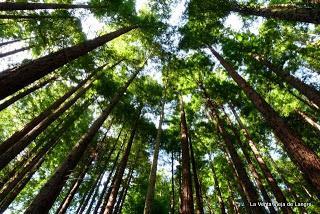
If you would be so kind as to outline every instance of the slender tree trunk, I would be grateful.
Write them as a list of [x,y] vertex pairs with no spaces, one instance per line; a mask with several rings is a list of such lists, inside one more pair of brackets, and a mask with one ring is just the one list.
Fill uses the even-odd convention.
[[87,172],[92,161],[92,157],[91,159],[82,171],[73,182],[71,185],[70,189],[60,205],[56,212],[56,214],[62,214],[66,213],[66,212],[72,201],[72,200],[81,184]]
[[87,132],[83,135],[79,141],[74,147],[63,163],[60,165],[54,174],[40,190],[40,191],[26,210],[25,214],[41,212],[46,212],[50,209],[54,202],[56,198],[59,194],[65,182],[68,178],[71,172],[76,166],[83,154],[86,150],[88,146],[102,125],[113,109],[119,101],[128,87],[138,74],[140,70],[139,68],[130,78],[125,84],[124,86],[117,91],[106,108],[101,114],[93,123]]
[[191,159],[191,163],[193,176],[194,186],[195,184],[196,197],[197,205],[197,209],[196,213],[199,214],[204,214],[203,201],[202,193],[197,171],[197,167],[194,155],[194,153],[191,138],[191,134],[189,131],[189,144]]
[[0,206],[0,213],[3,213],[9,206],[14,200],[26,185],[30,180],[34,174],[39,168],[45,159],[43,156],[36,164],[25,176],[15,187],[7,196],[4,200],[1,201]]
[[[106,207],[108,200],[109,197],[111,193],[111,187],[107,194],[109,194],[104,197],[108,189],[108,185],[112,177],[114,171],[116,167],[121,153],[124,145],[125,144],[125,140],[124,140],[121,145],[116,157],[114,160],[113,165],[112,163],[112,168],[109,173],[107,180],[105,181],[103,189],[97,201],[96,207],[95,208],[93,214],[97,214],[99,209],[101,206],[102,204],[102,209],[104,209],[104,207]],[[101,212],[102,214],[104,210],[103,210]],[[104,202],[103,201],[103,199],[105,199]],[[103,204],[101,203],[103,202]]]
[[255,158],[271,189],[278,202],[287,201],[282,191],[278,185],[277,182],[274,177],[270,170],[266,164],[258,149],[249,132],[242,122],[240,118],[233,107],[232,106],[230,107],[240,127],[244,132],[244,134],[253,153]]
[[211,156],[210,159],[211,164],[210,164],[213,175],[214,181],[214,187],[217,192],[218,200],[220,206],[221,214],[226,214],[226,210],[225,207],[226,207],[223,199],[219,185],[219,184],[216,172],[215,171],[213,162],[211,160]]
[[94,79],[87,81],[87,84],[80,88],[76,95],[69,100],[62,104],[62,105],[55,109],[45,118],[32,129],[24,136],[16,142],[4,153],[0,155],[0,169],[2,169],[13,159],[22,151],[40,134],[52,123],[58,118],[68,109],[91,87],[94,80]]
[[319,109],[319,107],[313,103],[308,100],[307,100],[296,94],[293,91],[289,89],[287,90],[289,94],[290,94],[306,105],[310,107],[310,109],[314,110],[316,113]]
[[0,111],[1,111],[14,103],[20,99],[41,88],[48,84],[57,79],[57,77],[55,76],[44,81],[40,82],[37,84],[19,93],[13,96],[9,99],[5,101],[0,104]]
[[29,50],[34,46],[28,46],[26,47],[25,47],[17,49],[3,53],[0,53],[0,58],[3,58],[14,54],[28,50]]
[[18,42],[22,41],[20,40],[22,39],[13,39],[15,40],[7,41],[0,43],[0,47],[11,44]]
[[272,127],[276,135],[282,142],[288,154],[294,162],[304,174],[306,180],[312,184],[317,191],[320,191],[320,160],[316,153],[306,146],[298,135],[292,131],[286,123],[274,110],[248,83],[241,77],[229,63],[224,60],[222,56],[216,52],[213,48],[209,46],[210,49],[213,54],[220,62],[226,70],[236,83],[240,86],[256,107],[262,114],[266,120],[268,124]]
[[165,103],[163,99],[161,106],[161,110],[159,122],[155,144],[154,151],[153,160],[149,177],[149,182],[147,192],[144,209],[144,214],[150,214],[151,212],[154,195],[156,179],[157,168],[159,152],[160,148],[161,138],[162,126],[164,114],[164,107]]
[[101,182],[102,182],[103,177],[103,173],[100,173],[95,180],[89,191],[82,199],[78,208],[75,213],[83,214],[92,195],[97,187],[99,187]]
[[107,204],[103,212],[105,214],[111,214],[115,205],[116,200],[117,196],[122,180],[123,175],[126,168],[131,149],[136,133],[138,127],[140,116],[142,109],[143,105],[140,105],[137,116],[134,123],[130,136],[126,149],[121,161],[118,166],[114,177],[112,183],[110,196],[108,197]]
[[297,78],[293,76],[288,72],[283,71],[283,70],[265,59],[264,58],[263,56],[255,56],[256,60],[264,65],[268,68],[274,73],[279,76],[290,85],[294,88],[298,90],[299,92],[305,96],[313,103],[318,106],[318,109],[320,106],[320,92],[318,91],[313,87],[305,83]]
[[123,204],[125,199],[126,193],[128,189],[129,188],[133,173],[133,168],[131,165],[131,169],[130,169],[126,179],[123,184],[123,186],[118,198],[118,200],[113,212],[113,214],[117,214],[120,213],[121,204]]
[[111,33],[109,33],[91,40],[86,41],[77,45],[63,49],[40,58],[32,61],[17,68],[9,69],[2,72],[2,75],[0,75],[0,100],[10,95],[35,81],[43,77],[52,72],[56,69],[78,58],[114,39],[138,27],[136,26],[131,26],[129,27],[125,27]]
[[1,3],[0,4],[0,11],[7,11],[24,10],[28,10],[47,9],[78,9],[76,8],[86,9],[95,8],[95,7],[88,5],[79,4],[77,5],[68,4],[50,3],[34,3],[14,2],[3,2]]
[[22,130],[17,131],[11,136],[6,140],[0,144],[0,153],[2,154],[4,153],[17,142],[26,135],[42,121],[46,118],[55,110],[61,105],[79,89],[85,85],[93,76],[93,74],[92,74],[87,77],[87,78],[83,80],[75,87],[71,89],[61,97],[48,107],[48,108],[27,124],[26,124]]
[[172,150],[171,155],[171,192],[172,194],[171,198],[172,196],[171,203],[171,214],[174,214],[175,212],[175,192],[174,187],[175,189],[174,180],[174,153]]
[[[259,197],[245,170],[245,168],[237,152],[229,135],[225,129],[223,125],[223,123],[218,114],[217,107],[209,97],[204,88],[202,87],[204,95],[206,99],[207,105],[209,108],[211,112],[211,116],[212,120],[217,119],[217,126],[219,132],[223,138],[224,140],[226,149],[229,154],[231,158],[231,160],[240,179],[239,180],[246,196],[248,199],[249,203],[254,203],[258,204]],[[262,207],[258,206],[252,206],[251,208],[251,212],[256,213],[264,213],[264,209]]]
[[180,120],[181,140],[182,162],[182,182],[181,205],[182,205],[181,209],[181,213],[184,214],[192,214],[194,213],[194,209],[192,188],[192,184],[190,164],[190,155],[188,137],[188,131],[185,113],[184,108],[184,104],[182,96],[180,96]]
[[297,113],[308,123],[313,127],[319,132],[320,132],[320,125],[316,122],[309,116],[305,113],[301,111],[298,110]]
[[119,212],[117,213],[114,214],[121,214],[121,213],[125,200],[129,187],[129,185],[131,181],[132,177],[133,179],[133,175],[132,173],[130,179],[129,177],[128,185],[127,185],[122,199],[121,202],[119,209]]
[[302,22],[318,24],[320,23],[320,11],[318,8],[310,7],[304,7],[293,5],[287,5],[281,6],[283,5],[264,7],[255,7],[235,4],[231,7],[231,11],[237,12],[243,15],[248,15],[261,16],[261,17],[277,19],[298,22]]
[[[92,213],[91,212],[91,210],[93,206],[96,201],[96,198],[99,193],[100,186],[102,181],[102,179],[101,179],[97,186],[95,186],[92,196],[91,202],[90,202],[89,206],[84,207],[87,208],[86,214]],[[89,199],[90,201],[90,198]]]
[[233,209],[235,214],[240,214],[240,211],[238,206],[235,200],[234,193],[235,192],[231,190],[231,185],[229,180],[227,180],[227,184],[229,193],[230,193],[230,197],[229,197],[231,201]]
[[15,20],[24,19],[30,20],[37,19],[35,20],[52,19],[73,19],[74,17],[63,15],[43,15],[31,14],[29,15],[0,15],[0,20],[3,19],[11,19]]

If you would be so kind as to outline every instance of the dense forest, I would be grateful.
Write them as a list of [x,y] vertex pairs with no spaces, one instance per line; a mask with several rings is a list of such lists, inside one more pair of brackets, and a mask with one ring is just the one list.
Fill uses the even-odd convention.
[[0,3],[0,213],[40,214],[44,213],[145,214],[180,213],[184,214],[297,213],[320,213],[320,3],[316,0],[251,0],[247,1],[233,0],[54,0],[5,0]]

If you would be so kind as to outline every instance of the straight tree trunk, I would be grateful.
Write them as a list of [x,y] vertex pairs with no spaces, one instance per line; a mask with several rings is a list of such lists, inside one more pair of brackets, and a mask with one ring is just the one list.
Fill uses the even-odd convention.
[[229,198],[230,198],[233,209],[235,214],[240,214],[240,211],[238,206],[235,200],[234,193],[235,192],[231,190],[231,185],[229,180],[227,180],[227,182],[228,190],[230,194]]
[[2,72],[3,73],[0,77],[0,100],[10,95],[35,81],[47,75],[52,72],[56,69],[80,57],[114,39],[138,27],[136,26],[131,26],[129,27],[125,27],[113,32],[104,35],[91,40],[86,41],[77,45],[63,49],[40,58],[32,61],[17,68],[9,69]]
[[265,7],[255,7],[236,4],[233,4],[230,10],[234,12],[240,13],[242,15],[248,15],[259,16],[267,18],[270,18],[282,20],[298,22],[304,22],[308,23],[319,24],[320,22],[320,12],[319,8],[311,7],[305,7],[293,5],[281,5]]
[[[239,180],[246,196],[248,199],[249,203],[254,203],[258,204],[259,197],[245,170],[245,168],[235,148],[230,136],[226,130],[223,125],[223,123],[218,114],[217,107],[209,97],[204,88],[202,87],[205,99],[206,99],[207,105],[211,112],[211,116],[212,120],[217,119],[217,126],[219,132],[223,138],[224,140],[226,149],[231,158],[231,160],[235,168],[236,172],[240,179]],[[259,213],[265,213],[265,211],[259,206],[252,206],[250,211],[256,214]]]
[[0,47],[11,44],[21,41],[21,39],[13,39],[15,40],[7,41],[0,43]]
[[117,91],[106,108],[101,114],[93,123],[86,133],[85,133],[74,147],[63,163],[60,165],[54,174],[40,190],[39,192],[27,209],[25,214],[37,213],[42,212],[48,212],[54,202],[56,198],[59,194],[65,182],[68,178],[72,170],[74,169],[99,129],[122,97],[124,93],[140,71],[138,68],[130,78],[124,85],[124,86]]
[[193,214],[194,212],[194,208],[192,188],[191,170],[190,167],[190,155],[188,137],[188,131],[185,113],[184,108],[184,104],[182,96],[180,96],[180,120],[181,140],[182,162],[182,177],[181,208],[181,213],[184,214]]
[[163,99],[161,106],[161,110],[159,122],[155,144],[154,151],[153,160],[149,177],[149,181],[146,198],[145,200],[144,213],[145,214],[150,214],[152,209],[152,204],[154,196],[155,187],[156,179],[157,168],[159,152],[160,148],[161,138],[162,126],[164,114],[164,107],[165,103]]
[[7,100],[1,103],[0,106],[0,111],[1,111],[14,103],[20,99],[43,87],[49,83],[50,83],[58,78],[55,76],[44,81],[40,82],[33,86],[11,97]]
[[127,146],[125,150],[125,152],[120,162],[113,179],[110,194],[107,201],[108,201],[106,206],[103,212],[105,214],[111,214],[113,211],[118,193],[122,180],[123,175],[126,168],[130,153],[131,149],[137,130],[142,109],[143,105],[140,105],[137,116],[134,123],[133,127],[131,131]]
[[126,179],[123,184],[122,190],[121,191],[119,195],[117,203],[114,209],[113,214],[118,214],[118,213],[120,214],[121,208],[122,207],[121,204],[123,204],[125,200],[127,190],[129,189],[130,184],[133,174],[133,168],[131,165],[131,169],[130,169]]
[[67,194],[60,205],[56,212],[56,214],[65,214],[72,201],[85,176],[88,170],[93,158],[89,158],[92,160],[88,161],[88,162],[85,167],[82,171],[73,182]]
[[267,60],[262,56],[255,56],[256,60],[264,65],[268,68],[274,73],[279,76],[286,82],[294,88],[296,89],[313,103],[318,106],[318,109],[320,106],[320,92],[318,91],[313,87],[305,83],[299,79],[295,77],[288,72],[283,71],[282,69],[273,64]]
[[278,185],[276,180],[268,167],[265,162],[256,144],[253,140],[249,132],[242,122],[239,116],[236,112],[233,106],[229,106],[234,115],[240,127],[244,132],[244,134],[253,153],[255,158],[271,189],[278,202],[285,201],[286,201],[286,199],[282,191]]
[[172,196],[171,203],[171,214],[174,214],[175,212],[175,194],[174,187],[175,189],[174,185],[175,187],[174,182],[174,153],[172,150],[171,155],[171,191],[172,195],[171,198]]
[[[217,192],[218,200],[220,206],[221,214],[226,214],[226,210],[225,207],[226,207],[223,199],[219,185],[219,184],[216,172],[215,171],[213,162],[210,160],[211,164],[210,164],[213,175],[214,181],[214,187]],[[209,158],[211,159],[211,157]]]
[[254,104],[258,110],[262,113],[266,121],[273,129],[276,135],[282,142],[288,154],[293,161],[299,168],[303,172],[304,176],[309,183],[318,191],[320,191],[320,159],[315,152],[311,150],[308,146],[304,145],[302,139],[292,130],[291,130],[287,124],[263,98],[243,79],[227,61],[211,47],[209,46],[212,53],[220,62],[229,74],[233,79],[242,89]]
[[78,9],[78,8],[82,9],[86,9],[95,8],[95,7],[88,5],[79,4],[77,5],[68,4],[50,3],[34,3],[12,2],[4,2],[0,3],[0,11],[9,11],[24,10],[28,10],[47,9]]
[[76,95],[69,100],[68,100],[60,106],[52,111],[50,114],[39,123],[24,136],[18,141],[13,144],[6,152],[0,155],[0,169],[2,169],[13,159],[22,151],[40,134],[52,123],[58,118],[77,101],[81,96],[85,94],[87,90],[91,87],[93,82],[94,82],[94,79],[87,81],[87,84],[80,88]]
[[[93,214],[97,214],[102,204],[102,208],[100,209],[104,209],[104,207],[106,207],[108,200],[109,197],[111,193],[111,187],[109,192],[107,193],[108,188],[108,185],[111,179],[118,162],[120,155],[122,151],[123,147],[125,143],[125,140],[124,140],[121,145],[116,157],[113,162],[112,167],[109,173],[108,177],[103,186],[103,189],[97,201],[96,207],[95,208]],[[104,210],[103,210],[99,213],[103,213]],[[109,194],[105,196],[106,193]],[[104,203],[103,201],[104,199]]]
[[[90,213],[93,206],[96,201],[97,200],[95,200],[99,192],[100,187],[102,180],[103,179],[101,179],[97,186],[95,186],[92,196],[91,202],[90,203],[89,206],[84,207],[87,208],[86,214],[89,214]],[[90,197],[89,200],[90,201]]]
[[82,199],[79,206],[76,211],[75,213],[80,214],[84,213],[85,210],[90,199],[94,192],[97,187],[99,187],[101,182],[102,182],[103,177],[103,173],[100,173],[95,180],[90,189],[88,193],[86,194],[85,195]]
[[191,138],[191,134],[189,131],[189,144],[191,160],[192,171],[193,175],[193,179],[195,187],[196,195],[197,206],[197,210],[196,213],[199,214],[204,214],[203,201],[202,193],[197,171],[197,167],[194,155],[194,153]]
[[313,119],[305,113],[301,111],[298,110],[297,113],[308,123],[313,127],[319,132],[320,132],[320,126],[317,122],[313,121],[315,120]]
[[3,58],[14,54],[28,50],[29,50],[34,46],[28,46],[26,47],[25,47],[17,49],[3,53],[0,53],[0,58]]

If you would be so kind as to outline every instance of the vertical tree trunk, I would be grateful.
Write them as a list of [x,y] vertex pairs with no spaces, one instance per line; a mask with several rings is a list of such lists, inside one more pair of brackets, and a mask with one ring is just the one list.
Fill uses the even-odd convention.
[[320,23],[320,12],[318,8],[307,7],[303,7],[294,5],[281,5],[265,7],[255,7],[235,4],[231,6],[231,11],[237,12],[243,15],[248,15],[261,16],[261,17],[277,19],[298,22],[302,22],[318,24]]
[[[223,138],[224,140],[226,149],[229,154],[231,158],[231,160],[235,168],[236,172],[240,179],[239,180],[246,196],[248,199],[249,203],[254,204],[254,203],[257,205],[259,197],[245,170],[245,168],[238,154],[228,133],[225,129],[223,125],[223,123],[218,114],[217,107],[209,97],[204,88],[202,87],[205,99],[206,99],[207,105],[211,112],[211,116],[213,121],[215,117],[217,121],[217,127],[219,132]],[[251,212],[256,213],[264,213],[264,212],[263,208],[259,206],[251,206]]]
[[26,47],[25,47],[17,49],[3,53],[0,53],[0,58],[3,58],[14,54],[28,50],[29,50],[34,46],[28,46]]
[[181,140],[182,162],[182,182],[181,205],[182,205],[181,209],[181,213],[184,214],[192,214],[194,213],[194,209],[192,187],[192,183],[190,165],[190,155],[188,137],[188,131],[185,113],[184,108],[184,104],[182,96],[180,96],[180,118]]
[[255,158],[271,189],[278,202],[287,201],[282,191],[278,185],[277,182],[274,177],[270,170],[266,164],[257,147],[255,142],[253,141],[251,136],[249,132],[242,122],[239,116],[236,112],[233,106],[231,106],[231,110],[233,113],[240,127],[244,132],[244,134],[253,153]]
[[25,214],[41,212],[48,212],[62,188],[65,182],[68,178],[71,172],[77,164],[93,138],[113,109],[119,101],[128,87],[138,74],[140,70],[135,71],[130,78],[123,87],[118,90],[110,101],[109,105],[106,108],[101,114],[93,123],[87,132],[83,135],[79,141],[74,147],[63,163],[60,165],[54,174],[40,190],[40,191],[26,210]]
[[114,177],[112,183],[110,196],[108,197],[108,201],[103,213],[106,214],[111,214],[113,211],[117,196],[121,183],[124,172],[127,165],[128,160],[133,142],[135,137],[138,126],[141,113],[142,109],[142,105],[141,104],[138,110],[137,118],[135,120],[133,127],[131,131],[129,140],[124,154],[121,161],[118,166]]
[[320,132],[320,125],[316,122],[310,117],[305,113],[301,111],[298,110],[297,113],[308,123],[313,127],[319,132]]
[[92,161],[92,157],[91,160],[89,160],[85,167],[81,172],[75,179],[71,185],[69,190],[67,194],[60,205],[56,212],[56,214],[65,214],[72,200],[81,184],[87,172]]
[[165,104],[164,100],[162,100],[160,117],[159,122],[155,144],[154,151],[153,160],[149,177],[149,182],[147,192],[144,209],[144,214],[150,214],[151,212],[154,195],[156,179],[157,168],[159,152],[160,148],[161,138],[162,126],[164,114],[164,108]]
[[224,60],[222,56],[216,52],[213,48],[209,46],[210,49],[213,54],[220,62],[229,74],[233,79],[243,90],[262,114],[266,120],[268,124],[272,127],[277,137],[281,140],[284,145],[288,154],[292,160],[299,168],[303,173],[307,181],[310,182],[317,191],[320,191],[320,160],[316,153],[306,146],[298,135],[292,131],[286,123],[275,111],[249,84],[241,77],[229,63]]
[[227,184],[229,193],[230,193],[230,197],[229,197],[231,201],[232,206],[235,214],[240,214],[240,211],[236,201],[235,202],[234,191],[231,190],[231,185],[229,180],[227,180]]
[[226,207],[223,199],[219,185],[219,184],[216,172],[215,171],[213,162],[211,160],[211,156],[210,159],[211,164],[210,164],[213,175],[214,181],[214,187],[217,192],[218,201],[220,206],[221,214],[226,214],[226,210],[225,207]]
[[193,148],[191,138],[191,134],[189,131],[189,145],[191,158],[191,162],[193,177],[195,188],[196,193],[197,209],[197,214],[204,214],[203,201],[202,193],[197,171],[197,166],[195,160]]
[[15,2],[4,2],[0,3],[0,11],[7,11],[24,10],[28,10],[47,9],[78,9],[76,8],[87,9],[94,8],[93,6],[80,4],[76,5],[69,4],[51,3],[33,3]]
[[13,96],[9,99],[5,101],[0,104],[0,111],[1,111],[11,105],[15,102],[22,98],[39,89],[43,87],[49,83],[57,79],[57,77],[55,76],[44,81],[40,82],[37,84],[29,88],[24,91],[17,94]]
[[172,150],[171,155],[171,192],[172,194],[171,198],[172,196],[171,203],[171,214],[174,214],[175,212],[175,192],[174,187],[175,189],[174,180],[174,153]]
[[263,56],[256,56],[255,58],[256,60],[264,65],[270,70],[274,73],[282,78],[283,80],[296,89],[302,94],[308,98],[311,102],[318,106],[318,109],[320,106],[320,92],[315,89],[314,87],[310,86],[297,78],[293,76],[288,72],[283,71],[283,70],[265,59],[264,58]]
[[133,168],[131,165],[131,169],[130,169],[126,179],[123,184],[123,186],[121,192],[120,192],[118,200],[113,212],[115,214],[120,214],[122,206],[121,206],[124,202],[125,201],[126,193],[129,188],[130,184],[133,174]]
[[113,32],[96,38],[92,40],[89,40],[74,46],[66,48],[56,52],[32,61],[17,68],[10,69],[3,71],[0,77],[0,100],[10,95],[35,81],[43,77],[52,72],[56,69],[84,55],[102,45],[138,27],[136,26],[132,26],[128,27],[125,27]]

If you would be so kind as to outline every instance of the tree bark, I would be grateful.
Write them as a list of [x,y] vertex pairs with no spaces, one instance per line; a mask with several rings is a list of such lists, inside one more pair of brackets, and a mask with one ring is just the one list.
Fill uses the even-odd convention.
[[131,26],[129,27],[125,27],[113,32],[104,35],[91,40],[86,41],[77,45],[63,49],[40,58],[32,61],[17,68],[9,69],[2,72],[2,75],[0,75],[0,100],[10,95],[35,81],[43,77],[52,72],[56,69],[78,58],[114,39],[138,27],[136,26]]
[[298,22],[304,22],[308,23],[319,24],[320,22],[320,11],[318,8],[312,7],[304,7],[292,5],[281,5],[265,7],[255,7],[236,4],[235,4],[233,5],[232,5],[230,10],[234,12],[241,13],[239,14],[246,15],[261,16],[261,17],[277,19],[282,20]]
[[268,68],[274,73],[282,78],[283,80],[296,89],[302,94],[308,98],[311,102],[318,106],[318,109],[320,106],[320,92],[315,89],[314,87],[310,86],[297,78],[293,76],[288,72],[283,71],[282,69],[273,64],[267,60],[262,56],[255,56],[256,60],[264,65]]
[[115,205],[116,200],[117,196],[122,180],[123,175],[126,168],[131,149],[138,127],[140,117],[143,105],[140,105],[137,116],[134,123],[133,127],[131,131],[127,146],[125,150],[125,152],[118,166],[114,177],[112,183],[110,196],[108,197],[107,204],[103,212],[105,214],[111,214]]
[[222,56],[216,52],[213,48],[209,46],[212,53],[220,62],[229,74],[250,99],[256,107],[262,114],[267,122],[273,129],[276,135],[282,142],[288,154],[293,161],[299,168],[303,173],[306,180],[313,185],[314,188],[318,191],[320,191],[320,160],[316,153],[306,146],[298,135],[292,131],[286,123],[264,99],[242,78],[228,62],[224,60]]
[[[239,180],[246,196],[248,199],[249,203],[254,203],[258,204],[259,197],[245,170],[245,168],[234,146],[230,136],[226,130],[223,125],[223,123],[218,114],[217,107],[209,97],[204,88],[202,87],[204,95],[207,105],[211,112],[210,113],[212,119],[213,121],[216,117],[218,131],[220,133],[224,140],[226,149],[231,158],[231,160],[235,168],[236,172],[240,179]],[[251,212],[256,213],[265,213],[264,209],[262,207],[258,206],[251,206]]]
[[184,104],[182,96],[180,96],[180,120],[181,140],[182,162],[182,177],[181,208],[181,213],[184,214],[192,214],[194,213],[194,209],[192,187],[191,171],[190,166],[190,155],[188,137],[188,131],[185,113],[184,108]]
[[122,97],[124,93],[140,71],[138,68],[130,78],[124,85],[124,86],[117,91],[106,108],[101,114],[93,123],[87,132],[85,133],[74,147],[63,163],[61,164],[54,174],[40,190],[40,191],[26,210],[25,214],[41,212],[48,212],[62,188],[65,182],[68,178],[71,172],[75,167],[81,158],[83,154],[86,150],[88,146],[102,125],[113,109]]
[[164,107],[165,103],[163,99],[161,106],[161,110],[159,122],[155,144],[154,151],[153,160],[149,177],[149,181],[146,198],[145,200],[144,213],[145,214],[150,214],[152,209],[152,204],[154,196],[155,187],[156,179],[157,168],[159,152],[160,148],[161,138],[162,126],[164,114]]
[[297,113],[308,123],[313,127],[319,132],[320,132],[320,125],[316,122],[309,116],[305,113],[301,111],[298,110]]
[[225,207],[226,207],[223,199],[219,185],[219,184],[216,172],[215,171],[213,162],[211,160],[211,156],[210,159],[211,164],[210,164],[213,175],[214,181],[214,187],[217,192],[218,200],[220,206],[221,214],[226,214],[226,210]]
[[78,8],[82,9],[86,9],[95,8],[95,7],[88,5],[79,4],[75,5],[69,4],[49,3],[34,3],[12,2],[4,2],[0,3],[0,11],[7,11],[24,10],[28,10],[47,9],[78,9]]
[[175,212],[175,192],[174,187],[175,189],[174,185],[175,187],[174,182],[174,153],[172,150],[171,155],[171,191],[172,195],[171,198],[172,196],[171,203],[171,214],[174,214]]
[[189,131],[189,144],[191,159],[191,164],[193,176],[193,179],[195,187],[196,197],[197,205],[197,209],[196,213],[199,214],[204,214],[203,201],[202,193],[197,171],[197,167],[194,155],[194,153],[191,138],[191,134]]
[[56,212],[56,214],[65,214],[72,200],[81,184],[87,172],[92,161],[92,159],[91,159],[82,171],[73,182],[67,194],[60,205]]
[[33,86],[11,97],[7,100],[1,103],[0,106],[0,111],[1,111],[14,103],[20,99],[43,87],[49,83],[50,83],[58,78],[55,76],[44,81],[40,82]]
[[3,53],[0,53],[0,58],[6,57],[14,54],[28,50],[29,50],[34,46],[28,46],[26,47],[25,47],[17,49]]

